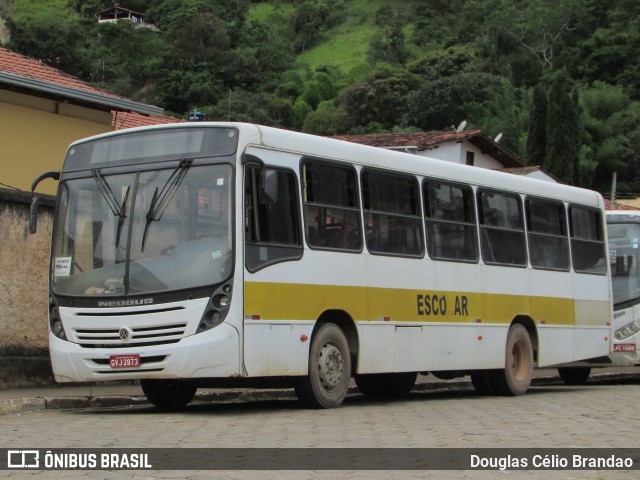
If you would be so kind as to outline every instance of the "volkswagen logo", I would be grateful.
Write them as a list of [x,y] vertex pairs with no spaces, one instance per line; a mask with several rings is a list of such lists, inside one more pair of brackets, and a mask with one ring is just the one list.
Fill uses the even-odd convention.
[[121,327],[119,331],[119,335],[120,339],[125,340],[126,340],[130,339],[132,331],[127,327]]

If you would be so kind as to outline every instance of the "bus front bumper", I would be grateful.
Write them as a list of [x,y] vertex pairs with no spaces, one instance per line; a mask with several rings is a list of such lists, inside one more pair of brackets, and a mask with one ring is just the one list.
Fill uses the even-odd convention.
[[[224,323],[209,331],[183,338],[180,342],[174,344],[125,348],[84,348],[77,344],[60,339],[49,332],[49,347],[53,373],[57,382],[85,382],[155,378],[159,379],[196,378],[223,378],[241,375],[241,352],[238,331],[229,324]],[[139,358],[140,366],[130,367],[111,366],[119,364],[129,364],[133,358]],[[121,359],[126,361],[111,361]]]

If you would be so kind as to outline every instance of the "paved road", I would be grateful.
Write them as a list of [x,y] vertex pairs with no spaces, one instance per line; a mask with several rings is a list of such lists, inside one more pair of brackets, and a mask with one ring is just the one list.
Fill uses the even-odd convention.
[[[373,400],[357,395],[349,396],[342,408],[331,410],[305,410],[295,400],[261,401],[222,404],[196,403],[179,413],[162,413],[149,406],[72,410],[48,410],[0,417],[0,445],[7,448],[138,448],[142,447],[173,448],[267,448],[280,447],[303,448],[353,447],[370,448],[426,448],[435,447],[464,448],[626,448],[639,446],[640,414],[636,406],[640,397],[640,380],[636,378],[615,385],[611,384],[571,387],[560,385],[534,386],[526,396],[513,398],[477,396],[469,386],[462,385],[433,391],[413,393],[407,399],[392,401]],[[611,471],[430,471],[366,471],[348,472],[279,470],[262,472],[252,471],[88,471],[27,473],[0,470],[0,477],[16,478],[92,478],[163,479],[167,478],[278,479],[366,479],[449,478],[494,479],[508,476],[517,478],[618,479],[637,478],[639,472]]]

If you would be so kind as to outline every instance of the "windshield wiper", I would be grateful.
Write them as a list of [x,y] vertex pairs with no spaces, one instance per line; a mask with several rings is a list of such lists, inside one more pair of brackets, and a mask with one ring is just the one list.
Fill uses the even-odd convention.
[[118,248],[124,221],[127,217],[125,212],[130,190],[130,186],[128,186],[123,200],[121,204],[118,201],[113,191],[99,170],[96,169],[91,172],[98,186],[100,192],[114,215],[119,217],[116,235],[115,246]]
[[142,241],[141,252],[143,252],[146,242],[151,222],[160,220],[169,203],[170,203],[187,173],[189,168],[193,162],[193,159],[182,158],[177,168],[173,171],[160,191],[158,193],[158,187],[156,187],[146,215],[146,221]]

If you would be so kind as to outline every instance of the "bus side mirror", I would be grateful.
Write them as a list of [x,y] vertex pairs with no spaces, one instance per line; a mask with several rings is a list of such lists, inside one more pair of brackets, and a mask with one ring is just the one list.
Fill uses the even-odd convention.
[[264,162],[258,157],[254,155],[245,153],[242,157],[242,163],[247,167],[259,170],[260,174],[258,188],[258,201],[262,204],[273,204],[277,202],[278,186],[278,172],[273,169],[266,168]]
[[57,181],[60,179],[60,171],[50,171],[42,174],[37,178],[36,178],[32,184],[31,190],[33,195],[30,208],[29,221],[29,233],[34,234],[37,229],[37,222],[39,201],[39,197],[34,193],[37,186],[40,182],[46,179],[53,179]]
[[39,198],[37,195],[33,195],[30,208],[29,221],[29,234],[35,234],[37,229],[38,212],[39,202]]
[[271,169],[265,169],[261,171],[260,181],[259,200],[260,204],[273,204],[277,202],[278,190],[278,171]]

